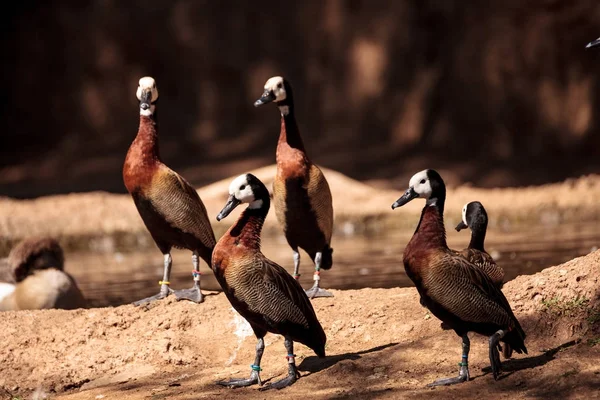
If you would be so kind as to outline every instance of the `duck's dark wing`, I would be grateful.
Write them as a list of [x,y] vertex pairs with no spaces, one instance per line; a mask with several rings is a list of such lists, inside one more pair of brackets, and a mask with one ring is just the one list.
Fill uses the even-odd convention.
[[423,283],[427,290],[427,295],[447,310],[465,322],[480,323],[491,323],[506,327],[515,328],[520,326],[507,300],[501,291],[483,271],[463,257],[451,252],[443,254],[432,262],[431,267],[432,273],[425,275]]
[[487,274],[494,283],[494,284],[500,288],[502,287],[504,278],[504,270],[499,266],[496,263],[491,256],[487,253],[476,249],[467,248],[459,252],[462,256],[478,267]]
[[312,164],[310,167],[307,184],[307,188],[308,196],[310,201],[311,207],[315,214],[319,228],[325,237],[327,244],[331,244],[331,239],[333,227],[333,216],[332,197],[329,185],[323,173],[316,165]]
[[206,209],[196,190],[182,177],[174,171],[163,165],[162,164],[153,177],[152,184],[145,190],[143,194],[146,199],[150,201],[155,211],[171,226],[184,232],[192,235],[201,241],[204,246],[211,249],[214,247],[216,242],[212,228],[209,221]]

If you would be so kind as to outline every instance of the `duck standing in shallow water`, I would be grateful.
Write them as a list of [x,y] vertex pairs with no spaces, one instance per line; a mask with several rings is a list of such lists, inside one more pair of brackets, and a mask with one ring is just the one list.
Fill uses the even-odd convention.
[[281,389],[294,383],[300,375],[295,364],[295,356],[293,350],[293,341],[300,342],[314,350],[319,357],[325,357],[326,336],[317,318],[311,303],[301,286],[286,270],[263,255],[260,248],[260,236],[263,224],[270,206],[269,192],[261,181],[252,174],[245,174],[233,180],[229,189],[229,198],[225,206],[216,218],[219,222],[241,203],[249,204],[236,222],[218,242],[212,255],[212,267],[217,280],[234,309],[249,322],[258,340],[255,360],[252,366],[250,378],[216,382],[221,385],[231,387],[249,386],[257,383],[262,384],[259,373],[261,369],[260,364],[264,349],[264,337],[267,332],[283,335],[285,339],[284,344],[287,351],[288,376],[261,389],[277,388]]
[[436,171],[428,169],[415,174],[410,181],[408,190],[392,205],[392,209],[398,208],[419,197],[427,200],[415,232],[404,251],[403,260],[406,272],[415,285],[425,306],[438,318],[457,333],[462,339],[463,354],[458,377],[441,379],[434,382],[429,386],[450,385],[469,380],[468,359],[470,343],[467,333],[472,331],[489,337],[489,355],[494,379],[498,378],[501,367],[497,346],[499,342],[507,343],[518,353],[527,352],[524,342],[525,333],[513,313],[507,299],[486,273],[456,252],[447,247],[443,216],[446,191],[444,182]]
[[74,279],[64,271],[64,258],[63,251],[58,242],[51,238],[39,238],[33,237],[22,241],[12,249],[6,261],[12,273],[12,279],[15,283],[12,291],[0,300],[0,311],[46,309],[74,309],[86,307],[86,302]]
[[125,185],[130,194],[145,225],[164,257],[164,271],[160,291],[157,295],[139,301],[133,304],[139,305],[167,297],[172,291],[169,286],[172,261],[170,253],[173,247],[192,250],[192,257],[194,286],[190,289],[173,291],[178,300],[186,299],[199,303],[203,301],[203,295],[200,288],[199,256],[209,265],[213,249],[216,242],[206,209],[196,190],[182,177],[163,163],[160,158],[158,144],[158,133],[156,117],[156,102],[158,98],[158,92],[154,78],[149,77],[140,78],[137,97],[140,102],[140,119],[138,133],[127,154],[123,169],[123,177]]
[[277,219],[283,227],[285,236],[294,253],[294,278],[299,279],[300,248],[307,252],[315,263],[314,284],[307,292],[310,298],[321,297],[332,297],[331,293],[320,288],[320,269],[328,270],[333,266],[332,254],[333,250],[330,246],[333,227],[333,212],[331,191],[323,173],[308,157],[296,122],[292,90],[290,83],[280,76],[269,78],[264,87],[264,94],[253,104],[257,107],[274,101],[281,112],[281,129],[276,154],[277,169],[273,187],[273,197]]

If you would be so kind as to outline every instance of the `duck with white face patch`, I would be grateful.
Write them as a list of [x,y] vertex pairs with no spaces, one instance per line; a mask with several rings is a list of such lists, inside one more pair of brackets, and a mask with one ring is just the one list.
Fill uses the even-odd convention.
[[[483,204],[477,201],[466,203],[462,210],[462,221],[456,226],[456,230],[460,232],[463,229],[469,228],[471,231],[471,239],[468,247],[459,252],[460,254],[479,268],[488,275],[494,284],[502,290],[505,272],[486,251],[484,247],[484,243],[488,224],[488,216]],[[503,356],[510,359],[512,352],[509,344],[503,344]]]
[[269,192],[261,181],[252,174],[244,174],[233,180],[229,188],[229,197],[225,205],[217,217],[218,222],[224,219],[238,206],[244,203],[248,205],[238,219],[216,245],[212,258],[212,268],[216,278],[234,309],[248,321],[258,339],[254,363],[252,364],[250,377],[217,382],[217,384],[230,387],[238,387],[262,384],[260,377],[260,365],[264,349],[264,337],[268,331],[285,337],[284,343],[287,353],[288,377],[260,389],[263,390],[272,388],[281,389],[294,383],[300,376],[295,363],[295,356],[293,352],[293,341],[299,342],[314,350],[319,357],[325,357],[326,335],[317,318],[311,303],[300,284],[282,267],[265,257],[261,251],[260,236],[263,224],[270,207],[270,199]]
[[525,334],[501,290],[491,281],[490,277],[474,264],[455,251],[448,248],[443,218],[446,189],[443,179],[436,171],[429,169],[417,173],[410,180],[409,187],[403,195],[392,205],[392,209],[398,208],[417,198],[425,199],[426,203],[414,234],[404,250],[403,261],[406,272],[415,285],[421,297],[422,303],[449,328],[454,330],[462,339],[463,353],[458,376],[435,381],[429,386],[448,385],[469,381],[468,358],[470,347],[468,332],[475,332],[489,337],[489,356],[494,378],[498,378],[501,367],[498,351],[499,342],[506,343],[518,353],[527,352],[524,342]]
[[333,226],[333,209],[331,192],[327,180],[319,167],[312,163],[307,154],[295,117],[293,95],[290,83],[281,76],[275,76],[266,81],[262,96],[253,104],[257,107],[274,101],[281,113],[281,125],[276,154],[277,170],[273,185],[273,199],[277,218],[284,231],[285,237],[293,251],[294,269],[294,277],[299,280],[300,248],[309,254],[315,265],[315,271],[313,277],[313,286],[306,291],[310,298],[321,297],[333,297],[332,293],[320,288],[321,270],[329,270],[333,264],[331,241]]
[[[138,132],[128,151],[123,167],[123,180],[145,225],[163,256],[163,279],[159,281],[160,289],[158,294],[145,298],[133,304],[140,305],[164,298],[172,293],[180,300],[186,299],[200,304],[204,298],[200,286],[201,275],[199,265],[201,258],[209,265],[213,247],[216,242],[205,207],[196,190],[180,175],[172,170],[161,161],[158,144],[158,126],[156,112],[156,103],[158,99],[158,92],[155,80],[151,77],[144,77],[139,80],[136,96],[139,101],[139,123]],[[170,278],[172,262],[171,251],[173,247],[191,250],[193,270],[192,275],[194,285],[190,288],[173,291],[170,287]]]

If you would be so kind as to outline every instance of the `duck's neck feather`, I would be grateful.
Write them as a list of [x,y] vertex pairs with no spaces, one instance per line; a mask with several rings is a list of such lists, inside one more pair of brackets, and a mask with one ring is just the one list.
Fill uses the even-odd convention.
[[486,232],[479,229],[473,229],[471,233],[471,239],[468,247],[474,249],[480,250],[481,251],[485,251],[484,248],[484,243]]
[[281,122],[280,135],[279,139],[278,146],[287,146],[305,153],[305,149],[297,124],[294,112],[293,104],[282,104],[279,106],[287,106],[289,111],[288,113],[281,116]]
[[264,222],[270,206],[269,199],[263,199],[263,205],[259,208],[246,208],[240,216],[237,221],[229,230],[227,234],[233,239],[236,244],[241,244],[249,248],[260,250],[261,240],[261,233]]
[[420,220],[412,240],[413,244],[420,248],[447,248],[446,233],[443,218],[443,201],[439,201],[434,205],[426,205],[422,211]]
[[159,161],[160,157],[158,145],[158,138],[157,123],[154,116],[146,116],[140,115],[140,121],[137,135],[131,147],[137,147],[140,151],[141,158],[142,157],[149,160]]

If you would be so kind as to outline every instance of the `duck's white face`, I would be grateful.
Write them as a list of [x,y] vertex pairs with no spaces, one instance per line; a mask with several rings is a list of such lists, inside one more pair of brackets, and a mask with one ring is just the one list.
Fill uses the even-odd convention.
[[140,114],[142,115],[149,116],[153,114],[155,110],[155,105],[153,104],[158,98],[158,91],[155,80],[151,77],[144,77],[139,80],[139,85],[136,92],[136,96],[140,102]]
[[249,185],[247,175],[243,174],[234,179],[231,183],[229,189],[229,194],[242,203],[248,203],[250,208],[260,208],[262,205],[262,200],[257,200],[253,191],[251,185]]
[[285,89],[284,80],[282,76],[276,76],[271,78],[265,83],[264,88],[265,91],[269,91],[273,93],[275,97],[275,102],[279,102],[284,100],[288,97]]
[[468,226],[467,220],[466,216],[467,210],[469,203],[466,203],[463,208],[462,211],[462,220],[464,224]]
[[427,170],[423,170],[415,174],[410,180],[409,185],[418,195],[421,198],[429,199],[432,193],[432,189],[429,177],[428,178]]
[[229,194],[233,196],[242,203],[250,203],[255,200],[254,194],[249,184],[248,183],[246,174],[243,174],[234,179],[231,183],[229,187]]

